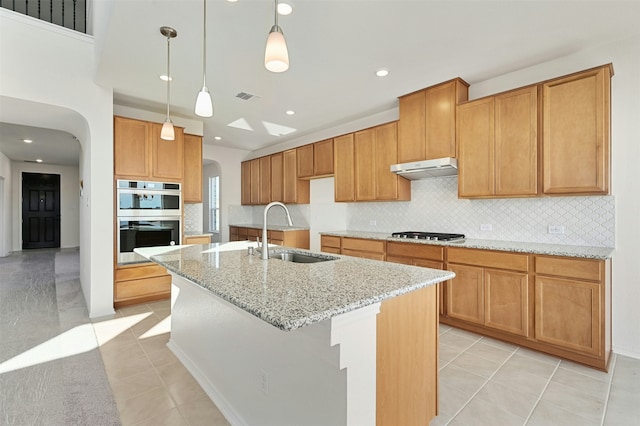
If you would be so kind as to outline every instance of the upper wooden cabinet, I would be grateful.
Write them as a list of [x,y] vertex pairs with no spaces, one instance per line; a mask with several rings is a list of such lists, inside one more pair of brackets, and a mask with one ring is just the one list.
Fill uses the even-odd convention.
[[605,194],[609,193],[610,155],[610,80],[613,73],[611,64],[605,66],[588,70],[551,81],[542,84],[543,110],[543,194]]
[[181,182],[183,178],[184,134],[184,129],[175,126],[175,140],[167,141],[160,139],[161,124],[115,116],[114,121],[114,174],[116,178],[144,179]]
[[267,204],[272,201],[271,194],[271,156],[266,156],[259,159],[260,165],[260,176],[259,180],[260,192],[260,196],[259,204]]
[[334,138],[334,187],[335,191],[334,196],[336,202],[344,202],[355,201],[355,184],[354,161],[354,134],[349,134]]
[[295,149],[284,151],[283,156],[283,203],[304,204],[308,204],[310,196],[310,188],[308,180],[299,179],[297,173],[297,150]]
[[392,122],[355,133],[354,146],[355,181],[355,201],[390,200],[410,200],[410,181],[390,172],[390,165],[397,163],[397,122]]
[[456,157],[456,105],[468,99],[468,84],[459,78],[458,78],[403,96],[399,98],[398,145],[398,163],[445,157]]
[[538,192],[538,173],[538,90],[537,85],[458,105],[457,129],[459,172],[459,198],[469,198],[523,196],[535,196]]
[[334,144],[333,139],[329,139],[296,148],[297,154],[297,175],[299,179],[308,179],[332,176],[334,168]]
[[309,144],[296,148],[296,153],[297,175],[298,178],[310,178],[314,176],[314,148],[313,144]]
[[241,163],[241,205],[251,205],[251,161],[246,161]]
[[271,185],[271,201],[277,201],[281,202],[284,200],[283,193],[283,153],[279,152],[270,156],[271,166],[270,165],[271,173],[271,177],[270,181]]
[[184,134],[184,178],[182,192],[184,203],[202,203],[202,183],[203,176],[202,172],[203,168],[202,163],[202,137],[196,135]]
[[255,205],[260,205],[260,182],[261,178],[260,167],[260,159],[259,158],[250,160],[250,204]]

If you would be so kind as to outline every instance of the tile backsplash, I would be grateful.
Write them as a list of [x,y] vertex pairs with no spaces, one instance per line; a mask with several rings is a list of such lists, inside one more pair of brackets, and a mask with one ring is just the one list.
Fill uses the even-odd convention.
[[[464,233],[467,238],[605,247],[613,247],[615,242],[615,198],[610,196],[550,197],[487,199],[457,199],[457,176],[412,181],[412,200],[405,202],[346,203],[346,230],[390,233],[400,231],[423,231],[453,233]],[[229,207],[229,222],[261,224],[264,206],[234,206]],[[320,223],[313,223],[312,210],[309,205],[288,205],[294,224],[313,228],[314,232],[335,231],[335,227],[324,230]],[[269,224],[286,225],[285,216],[280,209],[274,208],[269,214]],[[562,227],[563,234],[549,233],[549,226]],[[481,230],[481,225],[485,228],[490,226],[491,230]]]
[[196,203],[192,204],[190,203],[188,204],[184,204],[184,230],[185,234],[201,234],[203,231],[203,203]]
[[[355,231],[388,232],[405,231],[421,231],[463,233],[469,238],[576,245],[613,247],[615,231],[615,205],[613,196],[549,197],[469,200],[457,198],[457,176],[412,181],[412,201],[406,202],[350,203],[348,209],[348,229]],[[563,227],[564,234],[550,234],[548,226]],[[481,225],[490,225],[491,231],[481,230]]]

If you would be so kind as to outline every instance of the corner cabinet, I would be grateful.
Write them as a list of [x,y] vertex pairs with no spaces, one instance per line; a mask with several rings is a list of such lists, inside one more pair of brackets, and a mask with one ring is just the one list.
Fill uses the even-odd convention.
[[114,174],[116,178],[142,179],[163,181],[182,182],[184,174],[184,129],[175,126],[175,140],[171,141],[161,140],[160,135],[162,124],[115,116],[114,121]]
[[613,73],[611,64],[547,82],[542,85],[543,107],[543,150],[544,154],[543,171],[543,194],[609,194],[610,138],[610,80]]
[[398,145],[398,162],[403,163],[445,157],[456,157],[456,105],[461,102],[466,101],[468,97],[468,84],[459,78],[452,80],[406,95],[399,98]]

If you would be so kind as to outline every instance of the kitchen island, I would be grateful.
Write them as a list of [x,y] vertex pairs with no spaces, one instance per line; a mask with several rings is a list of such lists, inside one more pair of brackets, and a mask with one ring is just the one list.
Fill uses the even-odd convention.
[[[427,424],[437,413],[437,370],[438,283],[454,277],[452,272],[399,265],[344,256],[328,256],[300,250],[288,250],[332,259],[316,263],[295,263],[273,258],[266,261],[248,253],[246,246],[256,243],[237,242],[186,247],[160,254],[146,253],[151,259],[169,270],[173,279],[170,347],[233,425],[344,425]],[[285,249],[277,247],[272,254]]]

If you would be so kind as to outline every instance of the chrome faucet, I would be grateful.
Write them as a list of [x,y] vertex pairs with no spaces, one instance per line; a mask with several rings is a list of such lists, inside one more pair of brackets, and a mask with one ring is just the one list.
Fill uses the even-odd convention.
[[269,258],[268,250],[267,229],[267,214],[270,208],[277,205],[282,207],[285,211],[287,218],[289,226],[293,226],[290,214],[287,207],[283,203],[275,201],[277,202],[272,202],[265,206],[263,218],[262,242],[261,259],[264,260],[268,260]]

